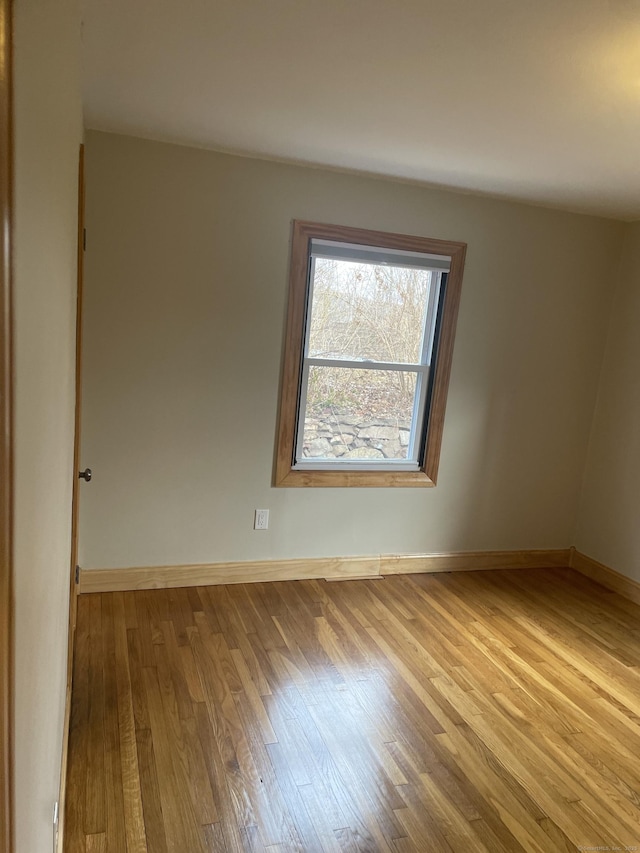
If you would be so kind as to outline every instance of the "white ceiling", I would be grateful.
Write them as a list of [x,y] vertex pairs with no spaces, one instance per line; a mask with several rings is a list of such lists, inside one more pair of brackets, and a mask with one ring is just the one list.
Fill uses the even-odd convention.
[[84,51],[85,111],[87,127],[236,152],[357,170],[626,219],[640,219],[640,0],[84,0]]

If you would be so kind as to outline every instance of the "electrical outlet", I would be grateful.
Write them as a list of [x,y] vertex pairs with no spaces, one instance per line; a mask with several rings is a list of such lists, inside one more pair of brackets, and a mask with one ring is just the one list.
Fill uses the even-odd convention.
[[269,509],[256,509],[254,519],[254,530],[264,530],[268,529],[269,525]]

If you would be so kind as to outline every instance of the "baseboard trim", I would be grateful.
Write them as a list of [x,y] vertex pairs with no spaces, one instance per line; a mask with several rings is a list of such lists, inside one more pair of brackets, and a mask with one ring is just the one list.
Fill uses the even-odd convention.
[[348,580],[383,577],[387,575],[402,574],[500,569],[555,568],[569,566],[569,549],[552,550],[490,551],[411,555],[389,555],[238,562],[230,562],[195,565],[101,569],[81,569],[79,579],[79,594],[146,589],[306,579]]
[[381,557],[381,575],[420,573],[488,570],[495,569],[524,569],[568,567],[569,549],[551,550],[489,551],[467,552],[457,552],[421,555],[389,555]]
[[605,587],[640,605],[640,583],[591,558],[571,547],[569,565],[574,569]]

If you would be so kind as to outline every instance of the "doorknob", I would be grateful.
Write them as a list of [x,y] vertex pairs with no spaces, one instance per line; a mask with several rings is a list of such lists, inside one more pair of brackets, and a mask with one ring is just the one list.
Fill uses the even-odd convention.
[[87,482],[91,481],[92,477],[92,472],[90,468],[86,468],[85,470],[78,473],[78,477],[85,480]]

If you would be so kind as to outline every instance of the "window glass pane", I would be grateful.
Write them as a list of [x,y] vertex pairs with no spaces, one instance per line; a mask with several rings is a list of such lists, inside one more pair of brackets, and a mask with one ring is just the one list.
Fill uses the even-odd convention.
[[432,273],[426,270],[317,258],[315,264],[308,353],[311,357],[410,363],[418,363],[420,359]]
[[401,460],[407,458],[417,374],[412,372],[390,370],[384,371],[310,366],[302,444],[302,459],[359,460]]

